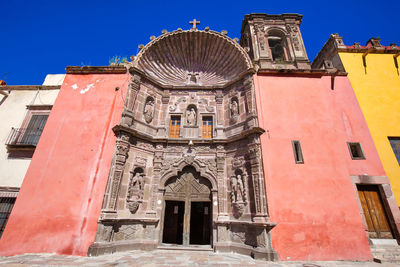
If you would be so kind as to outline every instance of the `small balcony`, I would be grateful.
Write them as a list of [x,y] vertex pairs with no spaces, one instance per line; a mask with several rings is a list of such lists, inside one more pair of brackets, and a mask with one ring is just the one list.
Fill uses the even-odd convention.
[[10,133],[7,139],[6,144],[8,149],[20,149],[18,148],[34,149],[36,146],[38,142],[42,132],[42,129],[28,128],[12,128]]

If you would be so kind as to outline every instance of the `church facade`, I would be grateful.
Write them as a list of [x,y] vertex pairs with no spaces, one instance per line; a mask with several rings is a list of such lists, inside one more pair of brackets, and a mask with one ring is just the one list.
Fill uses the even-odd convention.
[[[385,173],[346,73],[311,69],[300,31],[302,15],[292,14],[273,15],[249,14],[243,20],[241,41],[229,38],[224,30],[219,33],[206,28],[199,30],[195,19],[190,30],[165,31],[158,37],[153,37],[130,62],[120,66],[98,67],[67,67],[67,74],[40,140],[0,244],[2,256],[31,252],[50,252],[93,256],[127,250],[185,248],[240,253],[267,260],[372,260],[367,234],[357,192],[359,184],[369,177],[385,177]],[[390,230],[393,239],[398,238],[398,228],[392,219]],[[399,210],[388,209],[391,219]]]

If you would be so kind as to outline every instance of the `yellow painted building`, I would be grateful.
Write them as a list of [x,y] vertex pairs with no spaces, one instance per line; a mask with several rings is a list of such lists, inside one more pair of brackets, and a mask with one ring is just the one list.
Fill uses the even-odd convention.
[[398,206],[400,206],[400,68],[400,48],[393,44],[389,46],[382,46],[378,39],[371,38],[364,47],[357,43],[351,46],[344,45],[342,38],[334,33],[329,39],[315,59],[312,65],[315,68],[331,69],[333,73],[337,69],[346,71],[365,118],[383,165],[385,171],[391,184]]

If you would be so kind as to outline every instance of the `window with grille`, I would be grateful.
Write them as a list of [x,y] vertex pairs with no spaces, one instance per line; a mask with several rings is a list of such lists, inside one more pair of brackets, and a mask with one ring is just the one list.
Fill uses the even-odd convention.
[[203,117],[202,122],[202,138],[212,138],[212,117]]
[[7,197],[0,197],[0,239],[2,235],[9,217],[15,202],[15,198]]
[[181,120],[180,116],[172,116],[170,122],[170,128],[169,137],[172,138],[179,138],[181,122]]
[[399,165],[400,165],[400,137],[388,137],[390,144],[397,160]]

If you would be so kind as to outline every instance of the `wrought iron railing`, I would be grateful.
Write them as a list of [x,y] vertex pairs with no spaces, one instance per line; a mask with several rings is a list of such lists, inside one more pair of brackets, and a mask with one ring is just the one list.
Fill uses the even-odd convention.
[[11,146],[36,146],[38,142],[41,135],[42,131],[41,129],[19,128],[12,128],[6,142],[6,145]]

